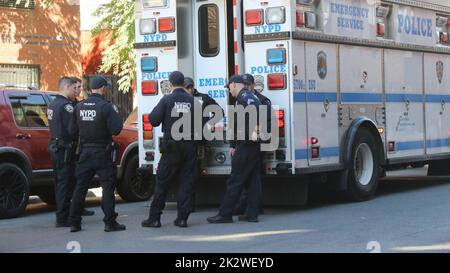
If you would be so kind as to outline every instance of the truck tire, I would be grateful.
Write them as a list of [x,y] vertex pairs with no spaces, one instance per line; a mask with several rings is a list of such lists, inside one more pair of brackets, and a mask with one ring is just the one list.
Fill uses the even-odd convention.
[[140,179],[137,172],[139,165],[139,159],[138,155],[133,155],[127,160],[123,176],[117,187],[117,191],[120,197],[124,200],[128,202],[135,202],[144,201],[149,200],[153,193],[152,181],[148,180]]
[[347,194],[350,199],[357,202],[369,200],[369,199],[373,198],[378,186],[380,173],[380,168],[379,164],[380,160],[377,154],[377,149],[378,149],[376,140],[369,130],[362,128],[357,132],[354,143],[352,147],[351,157],[348,175],[348,187]]
[[0,218],[12,218],[20,216],[25,210],[28,203],[29,197],[29,182],[27,177],[22,169],[17,166],[13,164],[7,163],[2,163],[0,166]]
[[37,194],[42,201],[49,205],[56,205],[56,200],[55,191],[54,187],[49,187],[42,190],[40,190],[38,194]]

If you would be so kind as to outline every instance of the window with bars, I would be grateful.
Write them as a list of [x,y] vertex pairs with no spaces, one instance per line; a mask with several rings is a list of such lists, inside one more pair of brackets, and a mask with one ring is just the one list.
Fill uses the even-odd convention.
[[25,9],[34,9],[35,7],[35,0],[0,0],[0,7],[16,8]]
[[39,66],[26,65],[10,64],[0,64],[0,84],[27,87],[32,88],[39,89],[39,79],[40,71]]

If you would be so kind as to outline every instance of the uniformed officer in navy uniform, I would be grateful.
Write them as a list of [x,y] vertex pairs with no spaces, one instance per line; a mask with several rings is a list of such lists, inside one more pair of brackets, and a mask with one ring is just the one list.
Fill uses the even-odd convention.
[[[255,81],[253,75],[249,74],[243,74],[243,78],[245,86],[257,97],[262,105],[266,106],[267,110],[267,120],[265,125],[269,134],[270,132],[271,125],[272,109],[272,104],[269,98],[268,98],[255,89]],[[246,206],[247,208],[248,194],[248,190],[246,186],[241,195],[240,199],[238,203],[234,208],[233,215],[241,215],[245,214]],[[264,152],[260,152],[260,158],[262,164],[264,156]],[[262,203],[260,206],[260,213],[263,213]]]
[[72,124],[74,115],[74,109],[72,102],[75,96],[75,91],[73,86],[76,82],[72,79],[68,77],[64,77],[59,80],[59,89],[60,93],[56,95],[55,99],[50,103],[47,112],[48,119],[51,138],[49,145],[49,151],[53,161],[55,176],[55,194],[57,210],[56,215],[56,227],[70,227],[68,222],[71,200],[75,184],[75,162],[76,136],[70,133],[70,124]]
[[[248,189],[248,195],[247,214],[238,218],[242,221],[258,222],[258,218],[261,195],[260,148],[260,144],[255,136],[257,133],[258,128],[251,128],[248,115],[245,118],[245,139],[243,140],[236,138],[239,132],[235,129],[235,149],[232,159],[232,168],[230,177],[227,182],[227,188],[223,202],[217,215],[206,220],[210,223],[232,223],[232,213],[235,206],[239,200],[242,191],[246,186]],[[226,87],[228,88],[231,95],[236,98],[236,105],[241,105],[246,108],[253,107],[259,108],[260,102],[255,96],[244,84],[244,78],[240,75],[233,75],[230,79]],[[235,113],[234,126],[236,129],[237,117]]]
[[[214,105],[222,110],[222,117],[223,115],[223,109],[221,109],[219,104],[211,97],[207,94],[201,93],[195,88],[195,84],[193,79],[189,77],[185,77],[184,86],[188,93],[194,96],[195,99],[201,104],[202,110],[202,118],[203,116],[202,125],[203,129],[206,125],[209,128],[214,128],[215,125],[210,122],[213,117],[214,117],[212,112],[208,113],[209,115],[205,117],[203,113],[209,105]],[[197,176],[200,176],[201,166],[201,160],[204,159],[205,153],[205,148],[206,140],[203,136],[202,139],[198,144],[198,172]],[[192,199],[193,202],[191,211],[194,212],[195,210],[195,193]]]
[[[187,227],[187,222],[191,209],[193,190],[193,183],[196,178],[197,168],[197,147],[193,135],[194,97],[188,93],[184,88],[184,75],[178,71],[173,71],[169,77],[169,81],[173,87],[171,94],[164,96],[150,114],[149,119],[152,125],[156,127],[162,124],[163,137],[160,141],[160,151],[162,155],[158,167],[156,181],[155,191],[148,219],[142,222],[142,227],[148,227],[157,228],[161,227],[160,215],[164,209],[169,186],[177,180],[179,181],[179,187],[177,204],[178,214],[173,225],[180,227]],[[172,125],[185,116],[190,122],[190,128],[181,127],[176,133],[184,134],[184,137],[176,136],[172,135]]]
[[80,139],[80,153],[76,170],[76,176],[77,182],[73,198],[70,212],[71,232],[77,232],[81,230],[81,215],[85,198],[91,181],[95,174],[99,176],[102,189],[102,201],[101,206],[104,213],[105,232],[119,231],[127,229],[124,225],[119,224],[116,220],[117,214],[115,211],[115,193],[117,170],[115,159],[117,151],[117,147],[112,140],[112,136],[120,133],[123,127],[123,123],[116,106],[105,100],[104,96],[110,88],[106,79],[100,76],[95,76],[91,79],[90,86],[92,93],[89,98],[78,104],[75,110],[75,115],[76,121],[72,130],[79,133]]

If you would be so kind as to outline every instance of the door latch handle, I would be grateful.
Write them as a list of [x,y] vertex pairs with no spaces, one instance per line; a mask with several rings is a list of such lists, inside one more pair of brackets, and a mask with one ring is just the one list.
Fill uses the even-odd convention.
[[22,140],[24,140],[31,139],[31,135],[29,134],[22,133],[18,133],[17,135],[16,133],[16,138]]

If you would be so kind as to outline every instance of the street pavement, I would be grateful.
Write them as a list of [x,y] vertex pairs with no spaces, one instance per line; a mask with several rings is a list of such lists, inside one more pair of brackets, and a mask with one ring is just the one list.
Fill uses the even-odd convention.
[[95,211],[95,216],[84,218],[82,232],[70,233],[68,228],[54,228],[54,209],[35,198],[28,208],[25,216],[15,219],[0,220],[0,252],[89,252],[214,253],[220,252],[231,253],[278,253],[323,252],[450,252],[450,177],[444,178],[425,177],[426,168],[389,172],[390,177],[381,181],[379,190],[375,199],[360,203],[349,203],[329,193],[315,198],[308,205],[299,207],[267,207],[259,223],[238,222],[236,216],[233,224],[208,224],[206,218],[216,214],[218,208],[201,206],[188,220],[189,227],[184,229],[176,227],[172,223],[176,216],[176,204],[169,202],[162,216],[162,228],[156,229],[142,228],[139,223],[148,216],[148,202],[132,203],[124,203],[118,198],[117,210],[119,214],[118,221],[128,226],[125,232],[105,233],[103,227],[99,191],[94,190],[86,205]]

